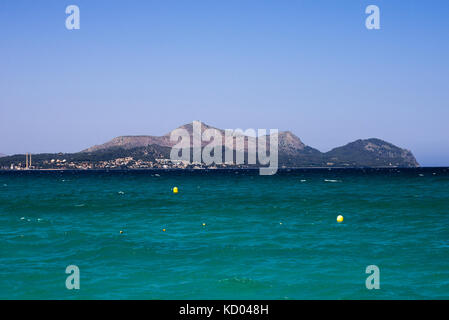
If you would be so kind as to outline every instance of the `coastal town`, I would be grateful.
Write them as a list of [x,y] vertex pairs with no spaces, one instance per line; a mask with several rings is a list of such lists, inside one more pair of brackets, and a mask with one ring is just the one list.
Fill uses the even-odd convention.
[[226,168],[230,167],[234,168],[239,167],[232,163],[216,164],[208,166],[203,163],[195,162],[190,162],[182,160],[174,160],[161,158],[154,161],[147,161],[130,157],[117,158],[115,159],[104,161],[70,161],[66,159],[55,159],[45,160],[33,163],[30,154],[26,154],[24,161],[14,162],[7,166],[0,166],[0,170],[13,170],[17,171],[24,170],[83,170],[134,169],[211,169]]

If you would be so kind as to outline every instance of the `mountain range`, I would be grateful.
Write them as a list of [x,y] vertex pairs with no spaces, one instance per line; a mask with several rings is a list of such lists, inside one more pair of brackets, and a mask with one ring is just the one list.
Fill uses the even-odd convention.
[[[303,143],[299,137],[289,131],[283,131],[278,133],[278,158],[280,167],[420,167],[411,151],[396,146],[390,143],[377,138],[361,139],[333,149],[327,152],[322,152]],[[177,143],[170,140],[172,131],[162,136],[152,136],[148,135],[134,136],[120,136],[100,145],[96,145],[75,153],[33,154],[33,165],[40,167],[51,167],[51,163],[58,160],[77,163],[85,162],[96,163],[103,161],[113,161],[120,158],[131,157],[136,161],[155,161],[159,159],[169,159],[172,147]],[[249,142],[257,143],[257,137],[244,135],[245,143],[242,148],[233,143],[232,150],[234,158],[237,152],[243,152],[245,157],[245,165],[248,155],[248,146]],[[1,156],[0,161],[0,167],[7,168],[13,164],[25,163],[24,155],[16,155],[12,156]],[[216,141],[224,146],[224,130],[220,129],[199,122],[202,132],[207,129],[216,130],[222,134],[223,141]],[[185,129],[192,138],[193,130],[193,121],[176,129]],[[211,142],[202,141],[201,148]],[[233,139],[243,135],[236,133]],[[270,140],[267,134],[267,142]],[[222,147],[224,152],[226,147]]]
[[[289,167],[319,167],[328,166],[351,167],[418,167],[419,165],[411,151],[400,148],[390,143],[377,138],[365,139],[360,139],[342,146],[333,149],[324,153],[312,147],[306,145],[295,135],[289,131],[281,131],[278,136],[279,165]],[[130,151],[134,154],[139,153],[158,152],[162,155],[169,156],[169,149],[178,142],[169,141],[172,131],[162,136],[123,136],[117,137],[103,144],[93,146],[80,152],[94,156],[98,152],[102,153],[114,150],[124,152],[126,150]],[[213,129],[218,130],[224,138],[224,130],[213,127],[204,123],[200,123],[202,132],[207,129]],[[193,129],[193,123],[188,123],[176,129],[185,129],[192,137]],[[246,141],[257,140],[257,138],[250,136],[245,136]],[[151,151],[146,149],[150,146],[154,147]],[[202,146],[209,143],[203,141]],[[235,144],[233,147],[235,152],[236,147]],[[270,141],[268,135],[266,140]],[[245,144],[245,153],[247,145]]]

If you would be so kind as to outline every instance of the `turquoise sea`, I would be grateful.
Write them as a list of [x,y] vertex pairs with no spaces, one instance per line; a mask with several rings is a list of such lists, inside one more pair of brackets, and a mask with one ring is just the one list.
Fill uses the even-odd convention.
[[[0,299],[449,299],[449,168],[424,168],[419,169],[284,170],[273,176],[259,176],[256,170],[233,170],[82,172],[0,172]],[[65,286],[67,265],[77,265],[80,270],[80,290],[68,290]],[[380,290],[368,290],[365,286],[367,265],[377,265],[380,270]],[[344,222],[340,224],[335,219],[340,214],[344,216]],[[171,192],[174,185],[180,189],[178,195]]]

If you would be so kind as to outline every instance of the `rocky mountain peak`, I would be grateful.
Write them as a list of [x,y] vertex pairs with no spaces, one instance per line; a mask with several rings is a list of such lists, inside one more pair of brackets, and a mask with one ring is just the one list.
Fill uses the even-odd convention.
[[303,150],[306,146],[300,139],[300,138],[293,134],[292,132],[288,131],[281,131],[283,132],[279,132],[279,137],[278,135],[279,143],[279,148],[299,150]]
[[197,125],[201,125],[201,132],[203,132],[208,129],[215,129],[221,131],[219,132],[224,132],[223,130],[219,129],[216,128],[206,124],[198,120],[194,120],[193,122],[185,124],[173,130],[166,134],[164,135],[169,137],[171,137],[170,136],[172,132],[178,129],[183,129],[188,131],[191,136],[193,133],[193,129],[194,123]]

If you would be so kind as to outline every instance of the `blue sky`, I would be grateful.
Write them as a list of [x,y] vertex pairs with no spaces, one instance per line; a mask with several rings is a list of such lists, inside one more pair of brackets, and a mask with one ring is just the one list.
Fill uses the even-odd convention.
[[[161,135],[180,125],[197,119],[219,128],[275,128],[292,131],[307,144],[324,151],[360,138],[377,137],[412,150],[422,165],[449,165],[449,1],[355,1],[326,1],[322,0],[294,1],[239,0],[189,1],[44,1],[2,0],[0,7],[0,153],[76,152],[92,145],[105,142],[116,136],[144,134]],[[71,4],[79,5],[81,13],[81,30],[65,29],[65,7]],[[370,4],[378,5],[381,13],[381,30],[365,29],[365,7]]]

